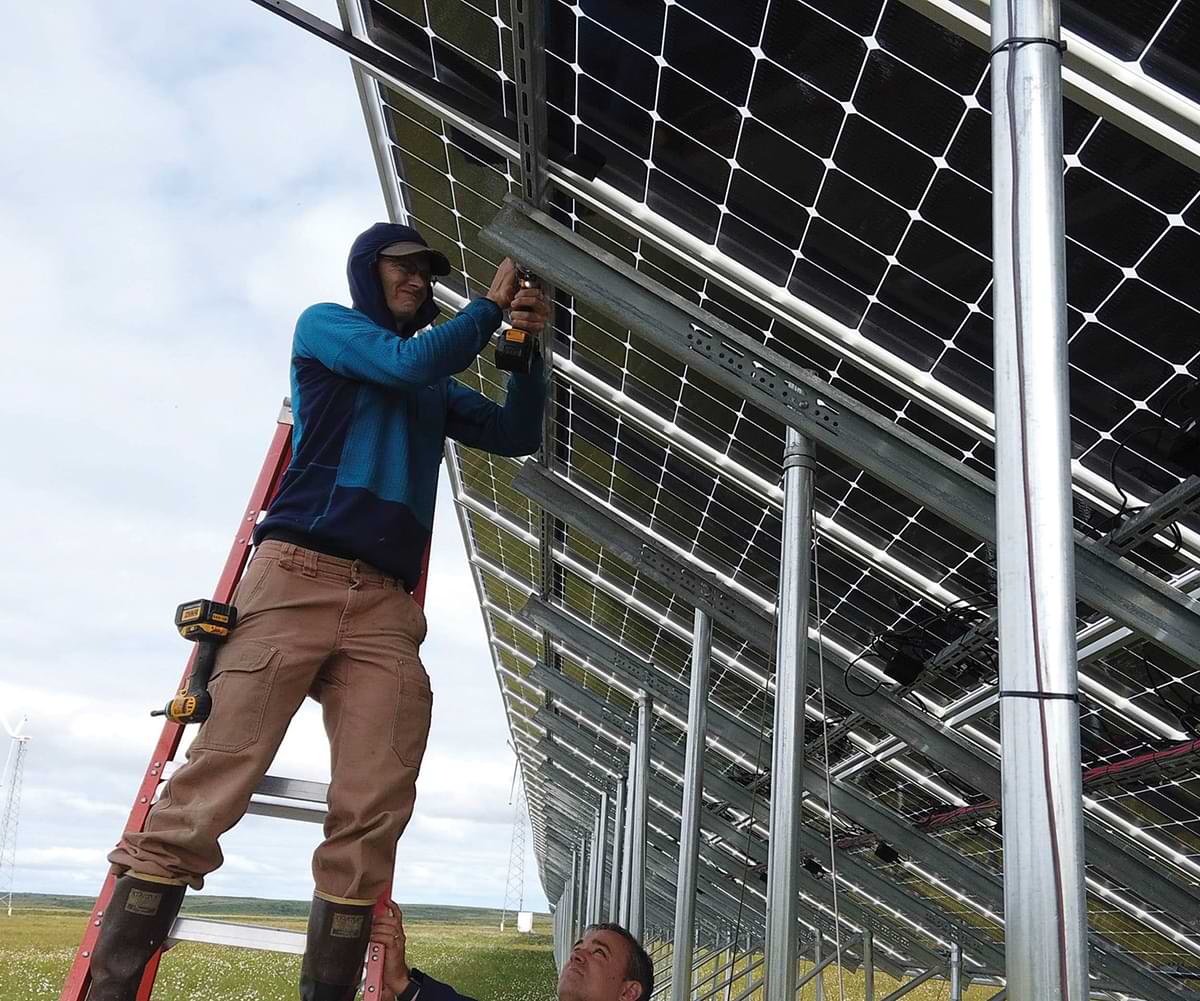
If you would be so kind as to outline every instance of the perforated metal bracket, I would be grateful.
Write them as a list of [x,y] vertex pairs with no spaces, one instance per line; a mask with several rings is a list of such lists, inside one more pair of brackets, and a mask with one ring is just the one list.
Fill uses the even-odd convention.
[[1115,529],[1102,541],[1117,552],[1123,554],[1169,530],[1171,526],[1200,511],[1200,477],[1193,476],[1170,489]]
[[806,388],[748,355],[719,334],[692,322],[686,338],[691,349],[717,362],[721,367],[760,390],[767,393],[792,410],[798,412],[806,412],[811,419],[821,422],[832,434],[837,434],[839,425],[838,412]]
[[617,674],[622,674],[634,680],[651,696],[672,702],[678,697],[672,687],[651,664],[630,657],[619,652],[614,659],[612,666]]
[[691,603],[710,608],[717,614],[735,620],[739,618],[740,606],[727,595],[719,583],[708,579],[648,545],[643,545],[639,557],[640,565],[651,570],[658,576],[667,579],[662,583],[668,583],[677,594],[683,594],[694,599]]

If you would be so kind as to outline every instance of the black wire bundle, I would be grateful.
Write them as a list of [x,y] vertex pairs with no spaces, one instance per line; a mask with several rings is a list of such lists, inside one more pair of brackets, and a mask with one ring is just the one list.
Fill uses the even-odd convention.
[[889,675],[905,686],[914,683],[926,663],[952,640],[946,634],[961,635],[984,620],[988,611],[996,607],[996,598],[990,591],[959,598],[922,620],[875,633],[867,645],[844,669],[844,682],[848,692],[857,697],[869,697],[882,689],[885,679],[881,677],[874,687],[864,691],[856,690],[851,679],[852,669],[868,655],[875,653],[885,660]]

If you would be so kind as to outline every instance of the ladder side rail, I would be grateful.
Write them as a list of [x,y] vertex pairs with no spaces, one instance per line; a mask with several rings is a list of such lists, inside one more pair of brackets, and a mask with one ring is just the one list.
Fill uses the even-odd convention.
[[[244,513],[240,519],[233,543],[214,592],[214,599],[229,602],[249,558],[253,532],[261,511],[265,509],[274,495],[291,458],[291,412],[286,408],[281,416]],[[90,958],[99,935],[101,921],[113,891],[115,878],[110,872],[105,878],[59,997],[59,1001],[83,1001],[90,985]],[[166,763],[174,758],[185,727],[167,719],[138,789],[124,832],[140,831],[144,824]],[[161,949],[148,963],[138,995],[138,1001],[149,999],[161,954]],[[179,683],[182,688],[190,674],[195,654],[194,649]]]

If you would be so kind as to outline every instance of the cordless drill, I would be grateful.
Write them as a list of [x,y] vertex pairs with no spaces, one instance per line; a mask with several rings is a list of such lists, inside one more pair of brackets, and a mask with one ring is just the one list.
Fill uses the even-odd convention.
[[213,704],[207,687],[215,664],[218,647],[228,638],[236,624],[237,614],[234,606],[206,599],[200,599],[179,605],[176,612],[175,624],[182,637],[198,645],[191,671],[184,685],[162,710],[152,711],[151,716],[165,716],[178,724],[202,723],[208,718]]
[[[530,372],[535,342],[534,335],[513,326],[502,333],[497,343],[495,351],[495,367],[499,370],[526,373]],[[538,288],[538,278],[528,269],[517,267],[518,288]]]

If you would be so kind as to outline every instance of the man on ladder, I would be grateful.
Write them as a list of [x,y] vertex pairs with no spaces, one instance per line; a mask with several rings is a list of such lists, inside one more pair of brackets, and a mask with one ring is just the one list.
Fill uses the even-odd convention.
[[376,899],[389,892],[396,844],[411,815],[430,723],[432,692],[417,651],[427,631],[422,609],[413,597],[430,537],[439,466],[445,438],[507,456],[531,455],[540,445],[546,389],[540,355],[527,372],[511,374],[503,407],[450,378],[472,364],[511,307],[512,324],[536,337],[544,327],[549,310],[538,288],[519,287],[512,261],[502,262],[485,297],[472,301],[457,317],[419,334],[439,312],[431,292],[434,278],[450,273],[449,262],[410,227],[380,223],[356,238],[347,264],[353,308],[326,303],[309,307],[298,319],[292,353],[293,456],[278,493],[255,533],[256,551],[234,596],[238,624],[217,657],[211,683],[212,710],[188,751],[188,762],[173,775],[140,832],[127,832],[109,856],[118,877],[91,960],[91,1001],[134,1001],[143,969],[170,931],[188,885],[196,889],[223,862],[217,838],[241,818],[306,694],[320,701],[332,752],[325,837],[312,858],[315,888],[300,984],[302,1001],[351,1001],[359,981]]

